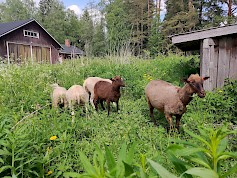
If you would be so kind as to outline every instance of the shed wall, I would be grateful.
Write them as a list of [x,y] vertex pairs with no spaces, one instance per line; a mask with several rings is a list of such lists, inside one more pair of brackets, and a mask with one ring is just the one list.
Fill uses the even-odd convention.
[[237,79],[237,37],[236,35],[234,36],[225,36],[221,38],[217,38],[213,39],[212,38],[204,39],[201,43],[201,68],[200,66],[201,71],[200,72],[202,76],[210,76],[210,79],[204,82],[204,86],[205,90],[209,90],[210,91],[214,89],[215,88],[219,88],[223,86],[226,78],[235,79]]

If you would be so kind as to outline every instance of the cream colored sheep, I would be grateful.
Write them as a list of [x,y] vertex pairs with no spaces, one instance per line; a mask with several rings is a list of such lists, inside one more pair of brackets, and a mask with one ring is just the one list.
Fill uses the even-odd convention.
[[176,116],[176,127],[179,131],[179,126],[180,120],[182,116],[186,111],[186,105],[191,101],[193,93],[197,93],[197,95],[201,98],[205,97],[205,92],[203,88],[203,84],[204,80],[206,80],[210,77],[206,77],[202,78],[197,74],[193,74],[189,76],[189,78],[185,80],[186,83],[184,87],[181,88],[173,85],[165,81],[159,80],[154,80],[148,83],[148,84],[145,89],[145,93],[148,104],[150,111],[150,115],[155,125],[156,125],[156,121],[154,118],[153,112],[154,108],[158,109],[159,111],[164,113],[167,120],[171,128],[173,127],[172,120],[172,116]]
[[63,104],[65,108],[66,104],[66,91],[67,91],[64,87],[60,87],[59,85],[55,83],[56,84],[53,84],[51,85],[53,89],[52,96],[51,95],[52,99],[52,106],[53,108],[57,108],[59,104]]
[[68,106],[71,109],[73,109],[74,105],[78,104],[79,105],[83,105],[89,102],[89,95],[81,85],[75,85],[71,86],[67,91],[66,94],[66,98]]
[[108,82],[112,84],[112,81],[110,79],[106,79],[98,77],[89,77],[84,81],[83,86],[88,93],[89,93],[90,97],[90,102],[92,106],[94,106],[93,102],[94,98],[94,88],[95,84],[99,81],[104,81]]

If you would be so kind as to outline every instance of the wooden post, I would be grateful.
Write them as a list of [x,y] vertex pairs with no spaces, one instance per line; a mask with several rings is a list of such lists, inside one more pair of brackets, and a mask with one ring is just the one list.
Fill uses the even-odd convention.
[[208,39],[204,39],[201,43],[201,58],[200,73],[202,77],[209,76],[210,78],[206,81],[204,83],[204,89],[208,91],[210,91],[216,88],[216,83],[217,77],[216,79],[217,69],[217,61],[215,53],[216,53],[215,49],[215,45],[218,43],[211,38],[206,38]]
[[6,44],[7,50],[7,56],[8,64],[10,64],[10,59],[9,46],[9,42],[7,40]]

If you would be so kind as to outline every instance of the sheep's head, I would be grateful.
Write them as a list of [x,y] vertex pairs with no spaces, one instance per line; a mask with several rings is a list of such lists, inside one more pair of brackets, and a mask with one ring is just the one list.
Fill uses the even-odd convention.
[[189,84],[191,88],[194,92],[195,93],[197,93],[200,98],[206,97],[205,96],[205,91],[203,87],[203,82],[209,78],[210,77],[201,77],[197,74],[191,74],[188,79],[185,80],[185,82]]
[[56,83],[50,85],[53,89],[57,87],[58,87],[60,86]]
[[116,76],[113,78],[111,78],[112,82],[112,84],[117,86],[124,87],[125,87],[125,84],[123,80],[120,76]]

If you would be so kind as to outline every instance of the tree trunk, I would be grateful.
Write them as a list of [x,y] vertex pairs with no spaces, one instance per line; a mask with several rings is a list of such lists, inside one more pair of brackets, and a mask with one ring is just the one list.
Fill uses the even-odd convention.
[[228,0],[228,4],[227,2],[228,6],[228,17],[232,17],[232,0]]

